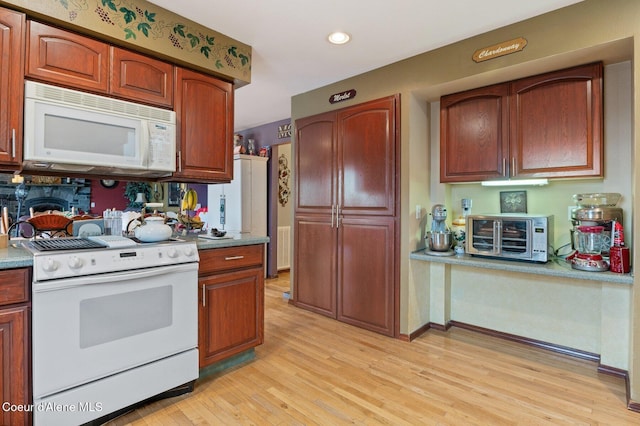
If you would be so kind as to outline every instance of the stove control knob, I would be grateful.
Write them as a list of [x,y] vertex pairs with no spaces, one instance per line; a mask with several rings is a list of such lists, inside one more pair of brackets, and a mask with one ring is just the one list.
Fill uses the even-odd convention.
[[82,259],[76,256],[69,257],[68,264],[71,269],[78,269],[82,267],[84,263]]
[[168,248],[167,254],[169,258],[176,258],[180,255],[179,254],[175,247],[172,247]]
[[42,266],[42,269],[46,272],[53,272],[57,270],[59,266],[58,262],[57,262],[53,259],[50,258],[46,260]]
[[193,247],[186,247],[184,251],[184,254],[188,257],[192,257],[195,253],[195,249],[194,251]]

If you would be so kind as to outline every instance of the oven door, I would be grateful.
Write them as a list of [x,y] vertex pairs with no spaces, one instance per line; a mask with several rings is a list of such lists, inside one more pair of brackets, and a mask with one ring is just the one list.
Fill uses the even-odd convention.
[[[197,262],[117,273],[33,283],[33,388],[34,400],[86,383],[156,361],[197,347]],[[193,368],[197,373],[197,363]]]

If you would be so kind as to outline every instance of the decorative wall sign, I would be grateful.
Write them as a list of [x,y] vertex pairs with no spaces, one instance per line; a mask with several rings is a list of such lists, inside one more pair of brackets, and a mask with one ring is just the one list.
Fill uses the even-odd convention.
[[522,51],[527,44],[527,40],[521,37],[515,39],[502,42],[498,44],[483,48],[475,51],[473,55],[473,60],[476,62],[481,62],[517,52]]
[[289,138],[291,137],[292,133],[292,126],[290,123],[288,124],[278,126],[278,139]]
[[283,208],[287,204],[289,197],[290,191],[289,186],[289,182],[290,170],[288,166],[288,162],[286,157],[283,153],[279,157],[279,190],[278,194],[279,202]]
[[500,192],[500,213],[527,213],[527,200],[526,191],[507,191],[505,192]]
[[329,97],[329,102],[332,104],[348,100],[355,98],[356,94],[356,90],[355,89],[351,89],[340,93],[334,94]]

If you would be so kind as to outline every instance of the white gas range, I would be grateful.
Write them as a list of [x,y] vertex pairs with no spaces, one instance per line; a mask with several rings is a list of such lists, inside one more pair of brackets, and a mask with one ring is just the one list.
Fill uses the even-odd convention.
[[198,375],[197,324],[197,288],[198,252],[195,242],[173,241],[150,244],[139,243],[120,236],[102,236],[89,239],[65,238],[29,241],[24,246],[33,253],[33,294],[32,305],[34,425],[67,425],[80,424],[105,417],[138,402],[186,384],[189,391]]

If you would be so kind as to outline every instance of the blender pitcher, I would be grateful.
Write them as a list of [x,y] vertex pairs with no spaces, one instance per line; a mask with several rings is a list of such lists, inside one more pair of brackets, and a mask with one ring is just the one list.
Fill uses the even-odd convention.
[[605,271],[609,269],[608,263],[601,254],[604,235],[604,227],[593,225],[583,225],[576,227],[575,235],[577,248],[577,253],[572,259],[572,268],[581,270],[594,272]]
[[592,226],[585,225],[577,227],[577,249],[579,253],[593,255],[601,255],[602,247],[604,228],[603,226]]

